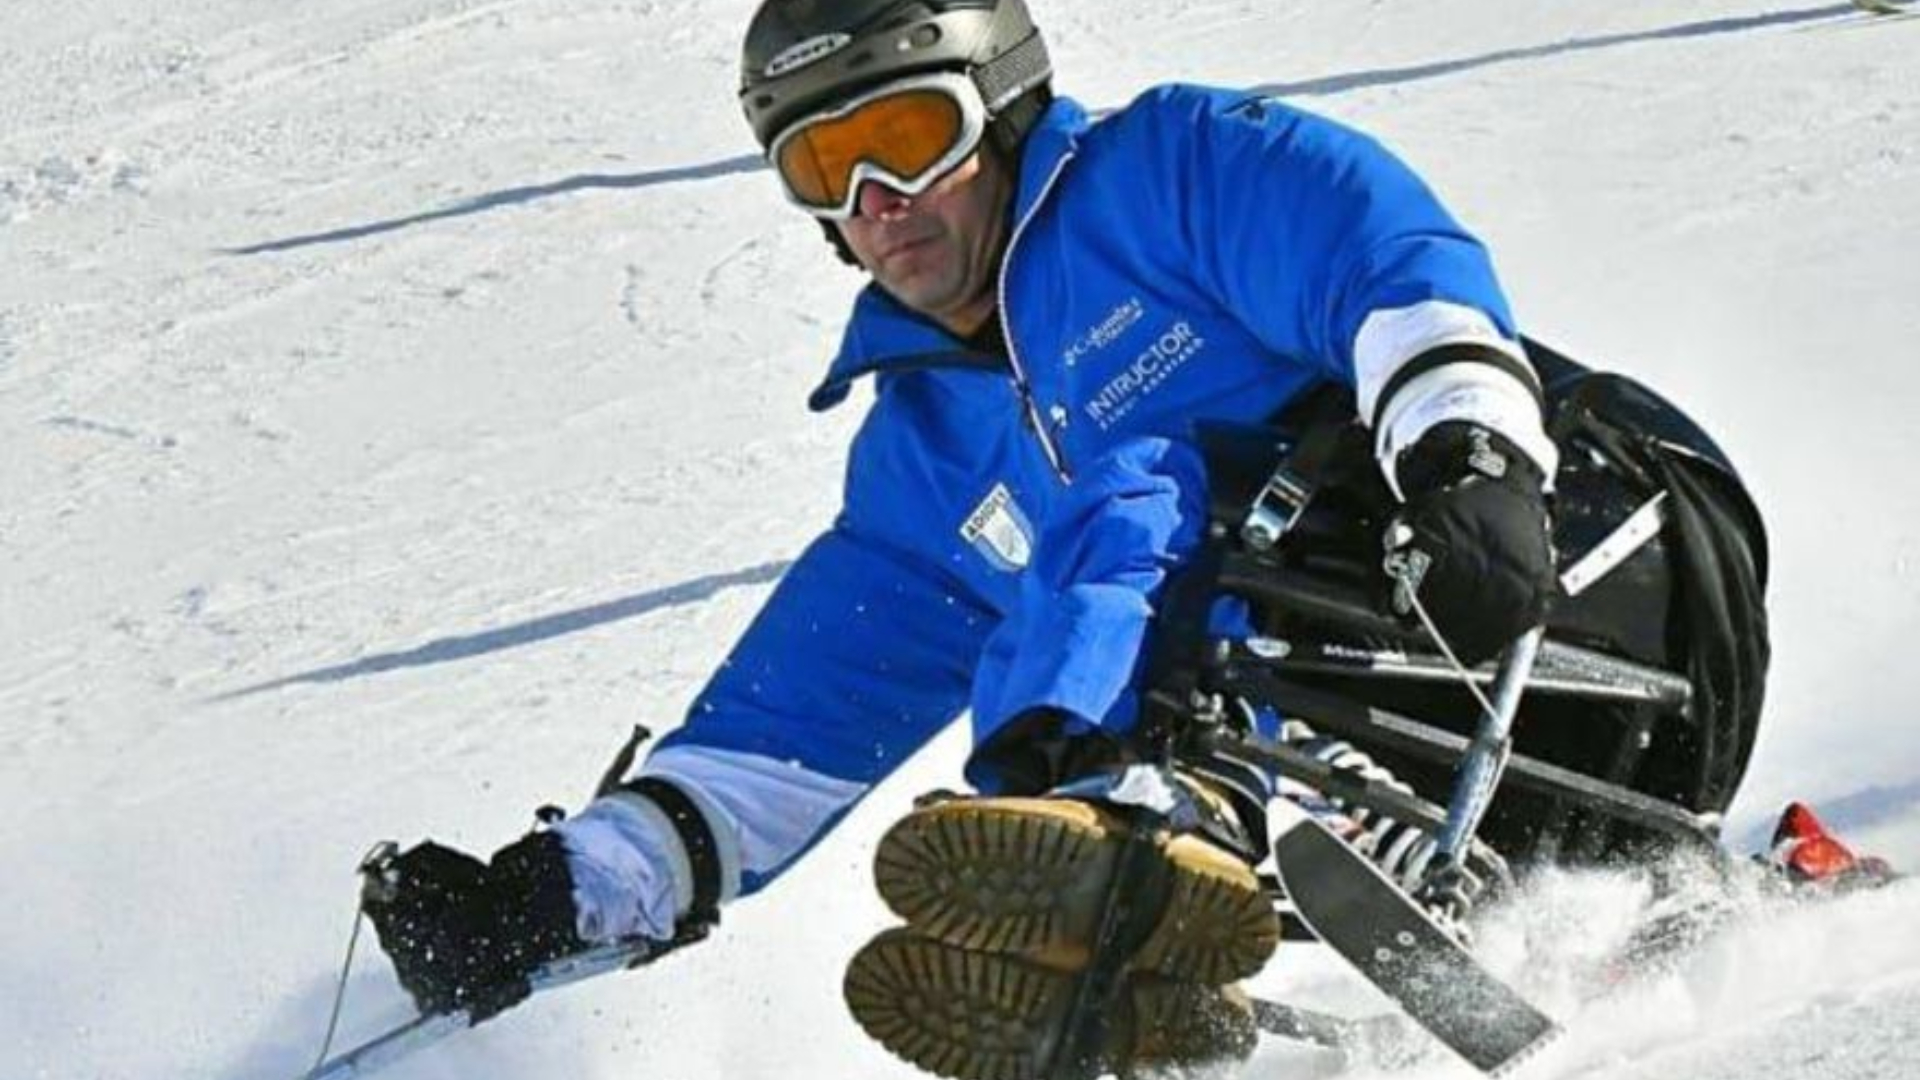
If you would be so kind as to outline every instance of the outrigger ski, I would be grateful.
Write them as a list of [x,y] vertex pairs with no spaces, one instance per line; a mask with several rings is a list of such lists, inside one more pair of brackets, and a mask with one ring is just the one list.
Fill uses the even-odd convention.
[[1317,938],[1339,954],[1433,1036],[1482,1071],[1495,1075],[1517,1064],[1558,1034],[1559,1026],[1485,968],[1450,933],[1361,854],[1302,811],[1274,840],[1275,860],[1283,888],[1299,916]]
[[[424,1012],[342,1052],[329,1056],[340,1002],[353,961],[353,943],[358,941],[359,922],[350,947],[320,1059],[297,1080],[348,1080],[366,1075],[473,1025],[473,1019],[466,1009]],[[606,973],[645,966],[706,936],[710,928],[704,925],[692,925],[668,942],[634,938],[595,946],[541,965],[528,975],[529,996]],[[359,865],[364,887],[372,887],[389,873],[400,848],[390,840],[376,844]]]
[[[298,1080],[343,1080],[364,1076],[400,1058],[471,1026],[471,1019],[466,1010],[421,1014],[355,1047],[321,1061]],[[639,939],[604,945],[550,962],[533,972],[529,980],[533,994],[609,972],[645,965],[678,948],[683,942],[662,943]]]

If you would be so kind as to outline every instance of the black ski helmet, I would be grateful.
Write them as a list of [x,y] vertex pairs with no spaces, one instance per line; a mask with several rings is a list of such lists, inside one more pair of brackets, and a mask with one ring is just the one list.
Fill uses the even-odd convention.
[[740,100],[748,121],[763,149],[792,121],[874,85],[925,71],[959,71],[970,75],[995,123],[994,137],[1004,150],[1013,151],[1043,106],[1051,67],[1046,48],[1022,0],[763,0],[750,22],[743,48]]

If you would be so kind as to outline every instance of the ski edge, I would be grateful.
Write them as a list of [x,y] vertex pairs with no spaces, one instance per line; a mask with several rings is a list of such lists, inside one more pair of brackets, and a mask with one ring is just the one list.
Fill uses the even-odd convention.
[[[348,1080],[365,1075],[474,1025],[466,1009],[447,1012],[423,1013],[317,1063],[296,1080]],[[601,945],[548,963],[535,970],[529,977],[530,995],[603,974],[648,963],[673,950],[677,943],[633,939]]]

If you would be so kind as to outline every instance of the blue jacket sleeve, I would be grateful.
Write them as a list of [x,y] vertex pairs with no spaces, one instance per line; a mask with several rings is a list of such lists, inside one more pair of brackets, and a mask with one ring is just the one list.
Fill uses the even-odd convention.
[[923,562],[861,532],[844,519],[809,547],[786,574],[734,650],[693,704],[685,724],[660,741],[645,770],[693,788],[707,806],[717,808],[723,844],[737,844],[742,895],[760,889],[808,849],[870,790],[962,711],[980,645],[996,619]]
[[1487,249],[1452,216],[1417,175],[1377,141],[1342,125],[1271,100],[1176,88],[1148,116],[1163,129],[1154,136],[1171,148],[1161,189],[1175,202],[1165,210],[1180,223],[1191,266],[1200,283],[1267,346],[1280,353],[1315,363],[1351,386],[1356,381],[1353,345],[1369,314],[1437,301],[1479,311],[1509,340],[1518,334]]

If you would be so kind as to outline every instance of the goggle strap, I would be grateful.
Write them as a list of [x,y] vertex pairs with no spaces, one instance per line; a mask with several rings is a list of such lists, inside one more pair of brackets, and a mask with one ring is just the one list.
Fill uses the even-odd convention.
[[1012,48],[974,69],[971,76],[991,117],[1009,102],[1048,76],[1051,71],[1050,60],[1043,41],[1037,30]]

